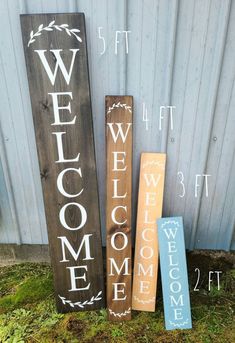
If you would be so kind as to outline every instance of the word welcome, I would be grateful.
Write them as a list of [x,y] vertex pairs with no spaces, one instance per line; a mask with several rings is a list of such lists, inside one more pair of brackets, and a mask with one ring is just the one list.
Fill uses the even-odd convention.
[[131,188],[132,148],[132,97],[106,97],[106,130],[107,152],[107,202],[106,206],[107,234],[107,303],[110,320],[123,320],[130,319],[131,295]]
[[166,154],[148,153],[142,153],[141,157],[139,190],[136,237],[133,284],[132,305],[133,309],[137,310],[154,311],[155,309],[157,283],[158,265],[158,251],[157,228],[156,220],[161,217],[162,213],[163,194]]
[[[93,309],[103,306],[103,273],[98,201],[91,110],[86,52],[85,22],[83,14],[63,14],[59,15],[41,14],[22,16],[22,27],[31,98],[39,157],[40,168],[47,171],[46,176],[42,181],[51,255],[54,272],[54,278],[57,307],[59,311],[64,312],[79,309]],[[72,26],[75,21],[80,30]],[[48,49],[48,40],[53,48]],[[64,25],[66,18],[69,23]],[[88,181],[88,171],[90,176]]]
[[191,315],[188,284],[186,261],[183,230],[182,219],[181,217],[175,217],[173,218],[162,218],[158,220],[158,233],[159,237],[160,257],[161,272],[164,302],[165,325],[167,330],[175,329],[177,328],[184,329],[192,327],[191,320]]

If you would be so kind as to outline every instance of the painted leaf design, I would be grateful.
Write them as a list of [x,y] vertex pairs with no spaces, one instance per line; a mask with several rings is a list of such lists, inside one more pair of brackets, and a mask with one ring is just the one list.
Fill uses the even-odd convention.
[[38,31],[41,31],[43,27],[43,24],[41,24],[40,26],[39,24]]
[[38,32],[33,35],[35,36],[40,36],[41,34],[41,32]]
[[70,26],[67,24],[62,24],[59,26],[64,28]]
[[82,42],[82,40],[79,36],[75,35],[75,36],[79,42]]
[[44,30],[49,31],[53,31],[53,29],[48,27],[45,27]]
[[65,29],[67,34],[70,36],[71,36],[71,34],[69,30],[67,29]]
[[48,26],[52,26],[55,22],[55,20],[54,20],[50,22]]
[[69,31],[74,32],[80,32],[80,30],[78,29],[72,29]]
[[62,30],[59,26],[55,25],[54,26],[57,30],[62,31]]
[[30,34],[30,38],[34,37],[33,36],[33,31],[31,31]]

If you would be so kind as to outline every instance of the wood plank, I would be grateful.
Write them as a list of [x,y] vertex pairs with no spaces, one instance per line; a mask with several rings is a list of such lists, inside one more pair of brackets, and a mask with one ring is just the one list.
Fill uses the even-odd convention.
[[163,198],[165,171],[166,154],[150,153],[142,153],[141,157],[140,171],[139,188],[138,205],[136,235],[135,252],[133,279],[132,308],[136,310],[149,311],[155,311],[156,296],[158,267],[158,251],[157,228],[156,220],[161,217],[162,213]]
[[192,329],[191,311],[189,293],[188,275],[187,271],[183,224],[182,217],[170,217],[168,218],[162,218],[158,219],[158,232],[160,255],[160,261],[161,275],[163,294],[164,308],[165,326],[167,330],[184,329]]
[[131,320],[131,216],[132,178],[132,123],[133,101],[131,96],[106,96],[105,108],[106,110],[106,144],[107,172],[106,176],[107,180],[106,199],[106,226],[107,234],[106,238],[107,270],[107,297],[108,319],[114,321]]
[[97,309],[104,306],[104,290],[103,267],[97,182],[92,118],[89,83],[85,25],[85,19],[82,13],[75,14],[53,14],[25,15],[21,16],[21,24],[31,101],[45,206],[51,258],[53,268],[56,303],[58,311],[63,312]]

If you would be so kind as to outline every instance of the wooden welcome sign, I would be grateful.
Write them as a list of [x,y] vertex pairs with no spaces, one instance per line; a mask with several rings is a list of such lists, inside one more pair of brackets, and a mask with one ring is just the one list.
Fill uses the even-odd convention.
[[183,223],[181,217],[173,217],[171,218],[162,218],[158,220],[158,231],[160,254],[160,261],[163,296],[164,306],[165,326],[167,330],[180,329],[192,329],[191,314],[188,280],[185,249]]
[[134,267],[133,280],[132,308],[136,310],[149,311],[155,311],[157,281],[158,269],[158,251],[157,228],[156,220],[162,216],[162,209],[164,185],[166,154],[150,153],[142,153],[141,157],[139,186],[138,207],[137,218],[136,237]]
[[132,97],[128,96],[106,96],[106,129],[107,177],[106,219],[107,241],[107,300],[108,316],[110,320],[118,321],[131,319],[131,220],[132,165]]
[[97,309],[104,306],[104,292],[103,267],[98,198],[91,106],[89,86],[85,26],[84,14],[51,14],[25,15],[21,16],[22,32],[28,77],[38,153],[43,190],[47,223],[51,258],[54,274],[54,282],[57,308],[61,312]]

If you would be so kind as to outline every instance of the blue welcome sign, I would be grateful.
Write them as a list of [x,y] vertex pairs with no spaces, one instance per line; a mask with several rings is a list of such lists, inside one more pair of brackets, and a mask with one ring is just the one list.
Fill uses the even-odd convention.
[[183,223],[181,217],[173,217],[169,218],[162,218],[157,220],[158,228],[158,235],[160,254],[160,261],[163,296],[164,306],[165,326],[167,330],[180,329],[191,329],[192,327],[188,279],[185,249]]

